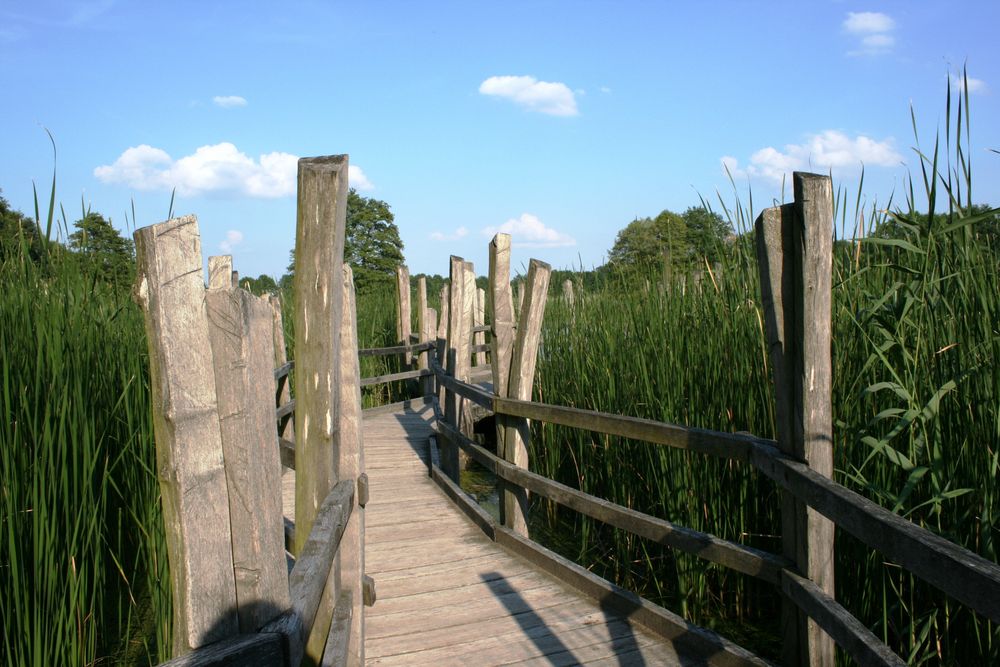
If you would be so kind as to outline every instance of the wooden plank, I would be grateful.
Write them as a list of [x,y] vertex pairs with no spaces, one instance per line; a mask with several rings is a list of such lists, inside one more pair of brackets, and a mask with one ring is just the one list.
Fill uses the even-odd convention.
[[[306,538],[289,576],[291,611],[264,626],[261,632],[280,632],[288,637],[289,664],[294,665],[300,664],[308,637],[312,631],[333,562],[352,512],[355,486],[354,480],[346,479],[336,484],[322,504],[314,519],[312,531]],[[296,526],[297,533],[302,527]]]
[[431,349],[435,344],[429,341],[415,344],[406,344],[386,347],[374,348],[366,348],[358,351],[358,356],[362,357],[379,356],[385,356],[419,352],[423,350]]
[[228,492],[233,561],[240,633],[253,632],[287,608],[289,603],[282,522],[281,466],[273,405],[275,395],[273,325],[270,304],[243,290],[226,287],[207,290],[206,301]]
[[784,571],[781,583],[783,593],[820,626],[836,643],[848,653],[857,664],[866,666],[895,667],[903,667],[906,663],[889,649],[876,635],[813,582],[790,571]]
[[[445,367],[449,377],[461,381],[468,375],[468,355],[464,353],[463,342],[467,337],[464,315],[465,262],[461,257],[450,256],[450,272],[448,317]],[[449,389],[440,377],[439,384],[444,390],[444,409],[445,419],[457,426],[461,424],[462,400],[460,396]],[[457,449],[442,451],[442,467],[453,480],[459,480],[459,462]]]
[[713,632],[699,627],[631,592],[621,588],[595,575],[586,569],[503,527],[497,527],[497,542],[594,599],[601,601],[602,608],[610,607],[675,643],[688,657],[711,657],[712,664],[727,665],[768,665],[765,661]]
[[[486,344],[485,332],[483,330],[483,326],[485,319],[485,306],[486,294],[484,289],[480,288],[476,288],[476,299],[474,309],[473,330],[473,344],[472,351],[474,355],[474,361],[476,366],[481,367],[487,365],[487,356],[486,352],[489,348]],[[475,285],[475,276],[473,276],[473,285]]]
[[379,376],[368,377],[360,380],[360,387],[368,386],[390,382],[432,376],[434,371],[426,369],[413,370]]
[[344,591],[340,596],[334,612],[333,618],[320,665],[322,667],[340,667],[350,664],[352,660],[356,658],[352,652],[352,629],[357,622],[353,617],[354,604],[352,591]]
[[574,306],[575,299],[574,292],[574,286],[572,280],[566,278],[562,285],[562,294],[564,302],[571,308]]
[[748,462],[750,450],[755,443],[775,443],[750,435],[726,433],[669,424],[648,419],[617,415],[589,410],[495,397],[491,408],[498,414],[515,416],[658,444],[709,454],[720,457]]
[[341,325],[343,318],[342,272],[348,183],[348,159],[346,155],[299,159],[298,166],[295,291],[297,303],[295,312],[296,352],[295,396],[298,406],[295,413],[297,471],[296,482],[296,553],[304,545],[319,507],[333,486],[338,447],[340,387],[334,375],[340,367]]
[[[538,347],[541,339],[541,329],[547,297],[551,267],[547,264],[532,258],[526,279],[526,296],[519,321],[512,353],[510,374],[506,397],[531,401]],[[511,464],[525,468],[529,468],[528,447],[530,439],[530,428],[528,420],[503,418],[503,458]],[[528,499],[526,490],[504,486],[501,505],[501,518],[504,525],[522,535],[528,535],[527,513],[528,509]]]
[[[409,272],[407,266],[403,265],[395,268],[396,290],[396,340],[405,345],[409,345],[411,332],[411,300]],[[404,361],[405,365],[409,366],[412,362],[408,354]]]
[[751,463],[766,476],[867,545],[879,551],[889,559],[996,623],[1000,623],[1000,566],[917,525],[825,477],[804,464],[790,458],[773,448],[762,444],[754,447]]
[[[434,343],[436,328],[436,311],[428,308],[427,299],[426,276],[419,276],[417,284],[417,318],[418,338],[421,344],[428,345],[428,349],[421,351],[417,359],[417,369],[429,369],[429,350]],[[428,395],[433,393],[434,382],[432,377],[428,377],[421,384],[421,394]]]
[[[366,479],[361,391],[360,387],[355,289],[352,269],[346,262],[343,266],[342,286],[344,307],[342,321],[341,350],[339,380],[341,385],[339,413],[340,445],[336,462],[337,480]],[[364,665],[364,640],[365,610],[363,606],[362,583],[365,572],[365,552],[366,510],[355,493],[352,520],[347,524],[334,572],[340,576],[334,578],[334,585],[326,603],[326,610],[333,602],[333,594],[337,595],[338,604],[351,604],[350,610],[340,612],[342,625],[347,614],[349,630],[346,649],[348,665]],[[333,608],[333,616],[337,619],[337,611]],[[365,498],[366,505],[371,498]]]
[[776,585],[781,582],[781,570],[792,565],[790,560],[764,551],[726,540],[639,512],[583,492],[506,462],[475,443],[463,438],[447,424],[439,423],[442,435],[452,439],[484,467],[513,485],[527,489],[592,518],[650,540],[751,575]]
[[[473,338],[472,331],[477,294],[475,270],[472,262],[465,261],[463,274],[464,286],[462,294],[462,329],[456,354],[462,355],[463,361],[460,366],[463,373],[455,377],[464,382],[469,382],[472,366],[472,348]],[[463,433],[471,437],[474,432],[474,416],[473,409],[463,397],[459,399],[459,425]]]
[[494,398],[492,394],[474,385],[469,384],[456,379],[449,374],[451,373],[446,374],[442,368],[434,361],[432,361],[432,368],[440,384],[450,392],[464,399],[472,402],[488,409],[492,409],[494,405]]
[[143,312],[149,349],[151,397],[158,470],[170,567],[173,604],[173,655],[234,635],[238,630],[228,497],[207,318],[199,232],[195,216],[188,216],[138,229],[134,234],[137,262],[135,297]]
[[232,285],[232,278],[233,264],[231,255],[222,255],[220,256],[209,256],[208,261],[208,286],[210,289],[219,288],[230,288]]
[[[160,663],[160,667],[284,667],[284,637],[277,633],[258,633],[256,634],[235,636],[197,649],[185,655]],[[226,275],[228,281],[228,271]]]
[[493,358],[493,388],[498,396],[507,396],[507,382],[510,377],[510,360],[514,345],[514,304],[510,288],[510,234],[496,234],[490,242],[490,323],[492,327],[490,335],[491,354]]
[[[774,372],[778,441],[781,450],[827,476],[833,476],[832,440],[830,327],[832,251],[832,188],[829,177],[797,172],[793,174],[795,204],[764,211],[756,222],[759,266],[769,348]],[[833,596],[833,524],[795,499],[785,496],[782,502],[783,551],[808,577]],[[811,665],[833,665],[834,645],[816,623],[786,603],[782,615],[784,659],[788,664]]]

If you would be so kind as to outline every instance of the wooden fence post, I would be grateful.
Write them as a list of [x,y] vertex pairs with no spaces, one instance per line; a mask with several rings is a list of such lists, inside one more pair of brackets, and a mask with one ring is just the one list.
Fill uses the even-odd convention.
[[[427,307],[427,292],[425,276],[419,276],[417,284],[417,321],[419,341],[421,344],[430,342],[436,336],[436,312]],[[422,392],[424,396],[433,394],[434,381],[432,376],[427,376],[421,380]],[[417,369],[424,370],[429,368],[429,351],[425,350],[419,353],[417,360]]]
[[[549,264],[531,259],[524,289],[526,294],[513,348],[507,392],[508,397],[521,400],[531,400],[535,368],[551,270]],[[529,465],[527,448],[530,441],[530,424],[526,418],[505,419],[503,457],[508,462],[527,469]],[[503,524],[520,535],[528,536],[527,510],[528,500],[526,489],[506,484],[501,507]]]
[[275,400],[273,322],[270,304],[241,289],[224,286],[208,290],[205,296],[227,482],[232,540],[232,552],[240,633],[252,633],[288,608],[290,603],[282,517],[281,466],[275,428],[274,405]]
[[[796,203],[764,210],[755,222],[762,297],[774,375],[778,445],[784,453],[805,462],[818,473],[833,477],[831,390],[831,289],[833,221],[830,177],[797,172],[792,175]],[[834,594],[834,524],[787,493],[782,493],[783,555],[795,561],[800,571],[833,598]],[[784,664],[793,665],[834,665],[834,643],[817,625],[786,599],[783,605]]]
[[296,297],[295,330],[296,464],[295,541],[296,554],[302,548],[308,537],[319,506],[333,487],[339,448],[339,430],[340,383],[334,374],[340,367],[341,331],[343,299],[342,274],[348,182],[348,159],[346,155],[299,159],[298,166],[295,293]]
[[236,590],[231,552],[230,515],[214,375],[205,304],[205,287],[197,219],[190,215],[134,231],[137,262],[135,299],[143,310],[149,348],[152,404],[158,468],[173,593],[173,654],[177,655],[237,633]]
[[[411,345],[410,335],[412,331],[411,324],[411,301],[409,272],[407,266],[400,266],[395,269],[397,301],[396,325],[397,340],[401,341],[402,345]],[[413,362],[411,353],[404,353],[404,368],[410,368]]]
[[496,395],[506,398],[514,336],[514,312],[510,276],[510,258],[511,238],[509,234],[497,233],[489,244],[489,287],[491,291],[490,308],[491,334],[490,338],[492,362],[493,390]]
[[[483,327],[485,320],[485,290],[481,288],[476,288],[476,297],[473,323],[474,327]],[[482,350],[474,352],[475,366],[480,367],[487,365],[487,354],[485,350]],[[474,332],[473,342],[476,347],[480,347],[484,345],[486,340],[485,331]],[[475,277],[473,277],[473,285],[475,285]]]
[[563,282],[562,289],[563,297],[567,305],[572,308],[574,304],[574,286],[572,280],[568,279]]
[[232,276],[233,272],[233,264],[231,255],[222,255],[208,257],[208,270],[209,274],[208,285],[209,288],[220,288],[233,286]]
[[[272,315],[273,341],[273,355],[274,367],[278,368],[287,363],[287,348],[284,333],[282,303],[280,296],[271,294],[268,299]],[[290,379],[286,375],[280,382],[276,390],[276,404],[283,405],[290,401]],[[278,436],[294,443],[294,424],[292,420],[288,420],[282,430],[278,432]]]
[[[466,263],[461,257],[450,256],[450,277],[447,352],[447,371],[450,376],[463,381],[468,378],[469,356],[469,324],[471,320],[466,317],[465,277]],[[463,408],[461,397],[456,393],[445,390],[445,416],[448,422],[457,428],[461,428]],[[453,443],[444,447],[442,464],[446,473],[457,482],[459,478],[459,461],[458,448]]]
[[[462,335],[457,353],[464,356],[464,376],[458,378],[466,382],[470,381],[472,363],[473,327],[477,293],[475,270],[472,261],[465,261],[463,274],[464,286],[462,297]],[[463,434],[472,439],[474,431],[474,425],[472,409],[472,404],[462,398],[459,402],[460,409],[459,414],[460,419],[459,428]],[[464,450],[460,450],[460,459],[464,461],[466,457]]]
[[[444,284],[441,288],[439,293],[440,297],[441,311],[438,317],[437,342],[436,356],[439,364],[443,369],[447,369],[448,365],[447,358],[447,346],[448,326],[450,319],[450,311],[449,307],[450,299],[450,284]],[[446,406],[447,393],[443,384],[438,383],[438,399],[443,410]]]

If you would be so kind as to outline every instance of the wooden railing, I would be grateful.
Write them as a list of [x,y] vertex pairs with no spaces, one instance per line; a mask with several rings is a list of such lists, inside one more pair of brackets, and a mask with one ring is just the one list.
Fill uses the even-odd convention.
[[[526,282],[524,305],[518,309],[518,332],[514,335],[505,257],[510,241],[499,234],[491,245],[491,286],[494,304],[489,331],[493,385],[489,390],[469,380],[468,318],[448,322],[448,339],[440,338],[427,363],[434,375],[441,412],[435,425],[441,442],[441,467],[455,501],[469,505],[468,497],[457,490],[458,451],[477,461],[501,480],[501,528],[479,510],[469,507],[470,516],[509,547],[529,550],[540,564],[539,547],[530,545],[525,516],[529,492],[624,531],[761,579],[780,588],[783,598],[784,663],[789,664],[832,665],[834,643],[862,665],[904,665],[874,633],[836,601],[833,591],[833,525],[996,624],[1000,622],[1000,567],[882,507],[833,481],[829,410],[830,195],[828,178],[795,174],[796,203],[764,211],[756,224],[764,305],[775,377],[779,440],[686,427],[651,420],[530,401],[530,388],[547,278],[544,265],[533,265]],[[744,462],[774,482],[783,492],[784,554],[774,554],[679,525],[593,496],[530,471],[524,446],[530,435],[529,420],[631,439]],[[495,416],[498,430],[498,455],[474,442],[465,416],[473,404]],[[566,578],[604,594],[608,591],[577,570]],[[451,285],[461,284],[461,258],[452,258]],[[453,290],[442,310],[454,312],[463,301]],[[654,626],[664,622],[659,610],[645,619]]]
[[[296,282],[299,353],[295,362],[286,361],[279,306],[237,287],[230,257],[209,257],[209,282],[205,287],[197,221],[193,215],[137,230],[137,298],[144,311],[149,343],[154,426],[173,594],[173,665],[329,665],[364,664],[363,607],[374,602],[374,585],[364,577],[364,507],[369,496],[361,443],[361,415],[353,278],[342,258],[348,166],[346,156],[300,160]],[[294,522],[283,520],[282,465],[296,471]],[[295,399],[289,397],[289,378],[294,368]]]

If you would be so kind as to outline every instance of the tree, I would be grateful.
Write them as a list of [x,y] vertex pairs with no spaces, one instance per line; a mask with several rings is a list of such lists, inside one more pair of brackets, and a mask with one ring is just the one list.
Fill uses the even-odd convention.
[[[395,269],[404,263],[403,245],[389,205],[383,201],[362,196],[352,188],[349,192],[347,207],[344,259],[353,269],[355,286],[358,294],[369,292],[381,286],[392,285]],[[295,271],[294,249],[290,254],[290,260],[285,275],[278,281],[282,288],[292,285]]]
[[279,286],[272,277],[266,274],[262,274],[256,278],[246,277],[240,278],[240,286],[253,294],[260,296],[267,294],[276,294],[279,290]]
[[82,258],[85,271],[107,282],[123,285],[130,284],[134,276],[135,266],[135,254],[133,241],[125,238],[101,214],[90,212],[73,224],[77,230],[69,236],[69,246]]
[[722,260],[727,243],[727,239],[733,234],[732,228],[720,215],[704,207],[689,207],[682,215],[686,226],[688,251],[692,264],[700,264],[707,260],[710,264]]
[[380,285],[392,284],[395,269],[404,263],[403,245],[389,205],[383,201],[358,195],[352,188],[349,193],[347,208],[347,227],[344,257],[353,269],[356,288],[359,294],[368,292]]
[[22,256],[22,253],[26,251],[27,258],[33,261],[37,261],[41,254],[41,240],[39,236],[37,226],[33,220],[22,213],[11,208],[8,201],[0,193],[0,262],[5,261],[9,258]]
[[657,273],[667,267],[673,270],[685,270],[688,262],[687,230],[685,221],[681,216],[668,210],[664,210],[654,218],[637,218],[618,233],[614,245],[608,255],[608,262],[614,268],[627,273],[637,272],[645,274]]

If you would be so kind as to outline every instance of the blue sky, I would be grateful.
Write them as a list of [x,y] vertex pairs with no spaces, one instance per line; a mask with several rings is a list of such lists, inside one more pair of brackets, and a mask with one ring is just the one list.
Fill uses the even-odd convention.
[[935,132],[944,130],[946,82],[967,64],[972,114],[974,200],[1000,206],[1000,156],[987,149],[1000,149],[1000,58],[995,33],[1000,21],[999,2],[516,2],[154,2],[6,0],[0,5],[0,79],[6,98],[0,109],[0,189],[15,207],[32,212],[32,181],[47,195],[54,163],[45,127],[57,143],[57,196],[72,224],[84,202],[123,229],[134,204],[139,226],[164,220],[175,187],[175,213],[198,215],[206,254],[232,253],[242,275],[282,274],[294,241],[296,157],[349,152],[354,184],[362,194],[387,201],[396,215],[411,272],[447,273],[449,253],[464,256],[485,274],[488,236],[498,229],[513,233],[515,270],[533,256],[559,267],[600,265],[620,229],[635,217],[697,205],[699,198],[735,200],[722,164],[734,172],[744,201],[750,188],[756,209],[781,196],[780,178],[794,169],[832,171],[836,184],[855,194],[862,162],[865,166],[864,199],[870,203],[901,197],[907,171],[917,167],[909,109],[913,106],[923,148],[931,149]]

